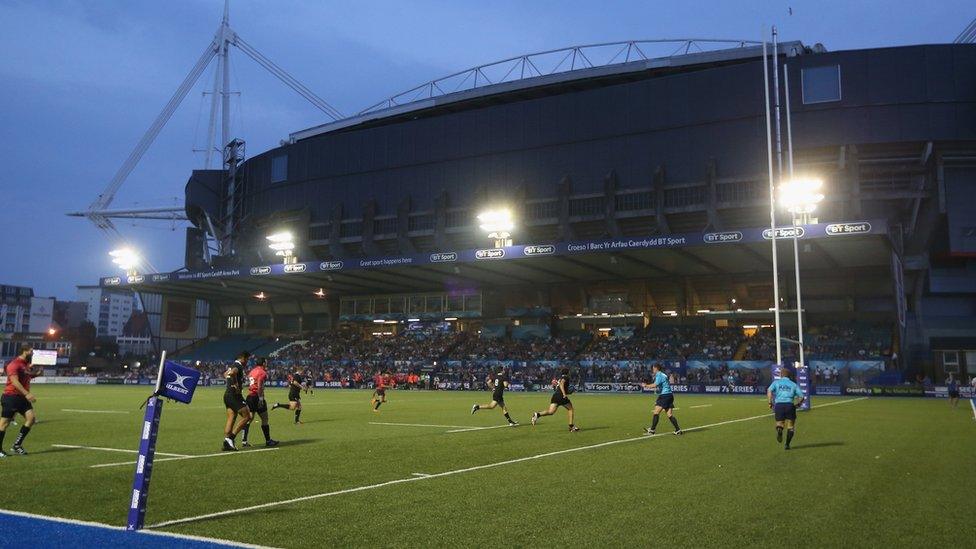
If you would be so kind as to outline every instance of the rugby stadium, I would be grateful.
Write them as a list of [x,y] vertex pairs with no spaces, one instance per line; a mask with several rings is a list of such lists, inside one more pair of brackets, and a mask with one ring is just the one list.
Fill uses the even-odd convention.
[[[976,485],[973,473],[976,343],[976,45],[961,43],[830,51],[821,44],[690,39],[633,41],[579,46],[513,57],[427,82],[345,117],[291,133],[273,149],[249,155],[243,137],[225,143],[222,168],[192,171],[185,184],[186,246],[182,269],[153,273],[119,254],[122,271],[100,278],[101,290],[135,293],[148,321],[151,350],[142,360],[97,372],[72,363],[35,379],[39,426],[26,442],[31,454],[0,461],[0,483],[13,497],[0,509],[0,525],[32,529],[40,545],[209,546],[680,546],[961,546],[975,534],[967,514]],[[262,414],[263,435],[238,436],[235,420]]]

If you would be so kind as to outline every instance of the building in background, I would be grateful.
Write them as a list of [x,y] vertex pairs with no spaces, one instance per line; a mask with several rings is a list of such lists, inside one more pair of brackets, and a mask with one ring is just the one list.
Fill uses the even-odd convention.
[[7,285],[0,285],[0,333],[8,334],[28,332],[29,328],[31,301],[33,294],[33,288]]
[[47,333],[52,327],[55,297],[43,298],[34,296],[33,288],[7,285],[1,285],[0,291],[0,333],[9,334],[26,334],[31,333],[38,334]]
[[118,289],[102,288],[95,286],[78,286],[77,300],[87,303],[86,319],[96,327],[96,336],[116,338],[122,334],[123,328],[134,311],[134,296],[131,291]]
[[84,301],[64,301],[56,300],[54,306],[54,322],[63,329],[78,329],[87,319],[88,303]]
[[72,343],[60,340],[61,325],[55,320],[55,297],[36,297],[32,288],[8,285],[0,285],[0,360],[15,356],[23,342],[28,341],[40,349],[58,350],[60,356],[68,357]]
[[148,316],[145,312],[137,310],[133,312],[128,320],[124,325],[122,334],[116,338],[118,346],[119,355],[124,356],[130,355],[141,356],[153,354],[153,350],[150,327]]

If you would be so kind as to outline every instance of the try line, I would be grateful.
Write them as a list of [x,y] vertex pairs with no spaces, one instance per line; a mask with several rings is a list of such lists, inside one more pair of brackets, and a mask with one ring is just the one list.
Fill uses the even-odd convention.
[[[422,476],[413,476],[379,483],[306,496],[201,515],[165,521],[146,526],[146,528],[159,528],[249,512],[251,511],[340,495],[371,490],[388,486],[450,476],[549,457],[632,442],[657,438],[666,435],[645,435],[561,450],[508,460]],[[692,427],[683,430],[687,432],[711,428],[763,418],[769,418],[771,414],[767,412],[763,414]],[[812,406],[813,409],[866,400],[868,396],[851,399]]]
[[378,422],[368,422],[372,425],[397,426],[435,428],[451,429],[445,432],[448,433],[455,433],[473,431],[510,427],[510,424],[505,424],[490,426],[466,426],[450,425],[428,424],[400,423]]
[[[74,449],[81,449],[102,451],[127,453],[138,454],[137,450],[87,446],[59,444],[52,444],[52,447]],[[154,453],[161,456],[180,457],[182,458],[189,457],[189,455],[183,454],[166,453],[158,451]]]
[[62,412],[83,413],[108,414],[129,414],[129,411],[103,410],[95,410],[73,409],[61,409]]
[[[275,446],[274,448],[261,448],[243,451],[231,452],[223,452],[210,454],[196,455],[179,455],[175,457],[167,457],[154,460],[154,464],[167,461],[194,459],[204,458],[219,457],[233,455],[243,455],[260,452],[280,450]],[[126,461],[124,462],[119,462],[103,464],[90,465],[89,468],[100,468],[133,465],[138,461]]]

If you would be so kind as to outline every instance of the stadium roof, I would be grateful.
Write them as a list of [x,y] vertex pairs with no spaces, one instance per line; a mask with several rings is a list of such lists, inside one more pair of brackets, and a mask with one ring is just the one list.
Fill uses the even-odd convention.
[[[422,84],[383,100],[350,117],[292,133],[288,138],[292,142],[323,134],[424,110],[492,96],[574,82],[621,76],[658,69],[676,69],[698,65],[734,62],[761,57],[762,42],[746,40],[681,38],[677,39],[638,40],[575,46],[517,56],[463,70]],[[779,43],[780,51],[793,55],[803,51],[803,44],[797,41]],[[671,54],[655,56],[658,52]]]
[[[353,295],[442,291],[446,289],[514,285],[537,285],[608,280],[710,278],[720,282],[769,280],[771,253],[769,229],[757,228],[717,232],[616,238],[590,241],[520,245],[494,249],[445,251],[398,257],[345,259],[341,261],[315,261],[290,265],[276,264],[198,272],[181,272],[102,278],[101,286],[130,288],[139,291],[225,302],[253,301],[256,294],[262,293],[270,299],[313,300],[312,293],[320,288],[332,294]],[[804,225],[802,236],[804,278],[852,277],[860,271],[879,273],[879,268],[890,269],[891,249],[885,221]],[[792,255],[784,242],[781,246],[781,271],[792,271]],[[791,228],[780,229],[780,240],[792,238]]]

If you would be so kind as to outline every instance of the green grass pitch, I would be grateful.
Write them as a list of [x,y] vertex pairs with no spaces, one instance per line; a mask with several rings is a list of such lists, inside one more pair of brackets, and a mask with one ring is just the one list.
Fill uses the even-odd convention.
[[[959,546],[976,535],[970,511],[976,496],[976,426],[967,400],[952,410],[944,400],[816,398],[817,409],[800,415],[794,449],[787,453],[777,442],[764,397],[676,396],[677,416],[687,434],[675,438],[663,417],[657,437],[641,437],[654,399],[649,395],[572,395],[582,432],[568,434],[564,410],[531,427],[530,414],[548,405],[549,393],[509,394],[508,405],[521,427],[461,431],[465,427],[492,427],[505,422],[499,410],[470,413],[470,404],[490,400],[490,392],[391,392],[379,415],[371,412],[368,391],[319,390],[304,399],[303,425],[293,425],[291,411],[271,411],[272,436],[283,442],[277,450],[156,462],[146,523],[150,525],[320,494],[342,493],[166,526],[162,530],[281,547],[318,546],[525,546]],[[146,387],[35,386],[39,423],[24,444],[31,455],[0,460],[4,509],[120,525],[124,525],[134,466],[91,467],[134,460],[135,454],[56,445],[137,450]],[[219,454],[224,414],[221,388],[199,389],[191,406],[165,403],[157,452],[184,455]],[[272,389],[268,401],[285,400],[285,389]],[[260,428],[250,435],[263,448]],[[10,427],[5,446],[9,446],[17,428]]]

